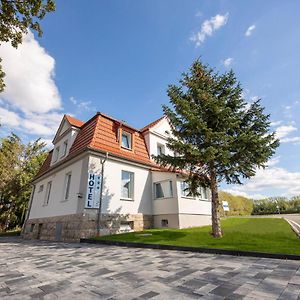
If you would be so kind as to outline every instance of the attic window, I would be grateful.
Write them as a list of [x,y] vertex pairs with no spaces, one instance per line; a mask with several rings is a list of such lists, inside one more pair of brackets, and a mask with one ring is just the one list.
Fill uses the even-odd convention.
[[132,149],[132,134],[125,131],[122,131],[122,148],[128,149]]
[[55,150],[54,156],[54,160],[52,161],[56,162],[58,160],[60,148],[61,147],[57,147]]

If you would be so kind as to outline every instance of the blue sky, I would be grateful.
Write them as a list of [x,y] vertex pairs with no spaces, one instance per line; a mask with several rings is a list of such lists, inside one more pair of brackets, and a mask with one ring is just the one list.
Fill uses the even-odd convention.
[[260,96],[273,123],[273,130],[277,131],[282,143],[267,170],[259,170],[257,176],[241,186],[221,186],[232,192],[257,198],[265,196],[285,195],[292,196],[300,193],[300,58],[300,32],[300,1],[289,1],[288,5],[283,1],[179,1],[173,0],[145,1],[88,1],[88,5],[80,0],[57,1],[57,12],[48,15],[42,23],[44,35],[41,39],[29,33],[17,51],[6,44],[0,45],[0,52],[6,77],[7,90],[0,96],[1,137],[13,130],[25,140],[32,140],[41,135],[49,144],[64,112],[86,121],[98,110],[125,121],[138,128],[161,116],[161,105],[169,102],[166,93],[168,84],[177,83],[182,72],[186,71],[194,60],[198,57],[219,71],[234,70],[244,89],[245,99],[250,102]]

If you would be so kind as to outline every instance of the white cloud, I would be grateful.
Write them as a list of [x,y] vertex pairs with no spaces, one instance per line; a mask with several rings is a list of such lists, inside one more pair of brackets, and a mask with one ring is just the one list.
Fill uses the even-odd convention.
[[59,93],[54,81],[54,75],[55,61],[35,39],[33,34],[30,31],[24,38],[22,44],[16,49],[11,46],[10,43],[2,43],[0,47],[0,56],[2,59],[3,68],[6,74],[5,80],[6,86],[5,91],[1,94],[1,98],[14,107],[19,109],[26,113],[46,113],[52,110],[56,110],[61,108],[61,101]]
[[32,135],[37,135],[45,137],[49,137],[54,135],[56,131],[63,116],[61,113],[54,112],[46,114],[34,114],[22,115],[8,109],[0,107],[0,121],[1,125],[9,127],[12,130],[17,130],[24,133]]
[[255,25],[250,25],[252,26],[248,27],[247,31],[245,32],[245,36],[251,36],[256,27]]
[[281,125],[282,123],[282,121],[280,120],[278,121],[273,121],[270,123],[270,127],[271,126],[275,127]]
[[223,61],[223,65],[226,67],[229,67],[231,64],[232,66],[232,64],[234,60],[234,59],[230,57],[228,58]]
[[297,137],[288,137],[280,140],[281,143],[290,143],[299,144],[300,142],[300,136],[295,136]]
[[20,117],[14,112],[8,110],[4,108],[0,107],[0,123],[1,125],[5,125],[15,127],[20,125]]
[[88,111],[96,109],[93,107],[91,107],[92,103],[91,101],[86,101],[78,100],[74,97],[72,96],[68,99],[70,99],[71,103],[73,103],[77,108],[81,110],[83,109]]
[[198,48],[205,40],[208,36],[212,36],[212,35],[215,31],[219,29],[227,23],[229,14],[227,13],[223,15],[218,14],[210,19],[203,22],[201,26],[201,30],[198,32],[192,35],[193,36],[189,39],[194,42]]
[[273,194],[277,192],[281,196],[291,197],[292,196],[300,195],[300,172],[290,172],[284,168],[278,167],[276,162],[274,166],[271,162],[271,166],[264,169],[257,169],[257,174],[243,185],[235,186],[231,187],[231,192],[237,194],[244,195],[248,194],[248,197],[255,199],[261,199],[262,194],[267,194],[265,190],[271,190]]
[[296,131],[298,129],[295,126],[291,125],[283,125],[276,128],[276,135],[278,139],[281,139],[287,136],[292,132]]

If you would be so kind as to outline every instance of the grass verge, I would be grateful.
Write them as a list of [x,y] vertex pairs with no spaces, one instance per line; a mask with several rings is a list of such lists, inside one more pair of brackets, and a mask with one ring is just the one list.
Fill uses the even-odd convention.
[[[140,232],[134,232],[122,234],[99,237],[95,237],[95,239],[117,241],[145,243],[146,244],[158,244],[167,245],[186,246],[204,248],[213,248],[233,250],[240,250],[262,252],[269,253],[292,254],[300,254],[300,240],[295,234],[288,223],[284,219],[270,218],[229,218],[222,221],[223,237],[218,239],[211,237],[211,226],[198,227],[185,229],[153,229]],[[142,236],[146,233],[151,235]]]

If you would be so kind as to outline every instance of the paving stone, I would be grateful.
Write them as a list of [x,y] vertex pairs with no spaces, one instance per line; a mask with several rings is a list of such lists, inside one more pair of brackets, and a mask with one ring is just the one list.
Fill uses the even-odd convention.
[[27,241],[20,238],[0,238],[0,300],[27,299],[51,299],[81,300],[98,299],[113,300],[151,299],[160,300],[209,299],[298,299],[300,290],[300,261],[277,260],[261,258],[241,257],[161,250],[143,249],[98,245],[60,243],[41,241]]

